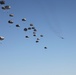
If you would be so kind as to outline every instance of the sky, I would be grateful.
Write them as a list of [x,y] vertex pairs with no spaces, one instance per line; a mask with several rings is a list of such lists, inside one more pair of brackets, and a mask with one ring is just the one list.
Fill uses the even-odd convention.
[[[5,5],[0,5],[0,36],[4,36],[6,38],[2,41],[0,41],[0,75],[76,75],[76,0],[17,0],[19,1],[13,0],[5,0],[6,2],[5,6],[6,5],[10,5],[12,9],[8,10],[2,10],[1,7]],[[37,29],[37,37],[35,37],[32,36],[32,31],[24,32],[24,28],[29,26],[31,22]],[[39,43],[36,43],[35,41],[38,36],[40,39]],[[13,24],[9,24],[8,21],[9,20],[13,20],[14,22]],[[26,22],[22,22],[22,18],[26,18]],[[9,14],[14,14],[14,17],[9,17]],[[20,26],[20,28],[18,28],[14,25],[19,24]],[[29,37],[27,40],[25,37],[27,34]],[[41,33],[43,36],[44,37],[40,37]],[[65,39],[61,39],[62,36]],[[44,49],[44,47],[47,47],[47,49]]]

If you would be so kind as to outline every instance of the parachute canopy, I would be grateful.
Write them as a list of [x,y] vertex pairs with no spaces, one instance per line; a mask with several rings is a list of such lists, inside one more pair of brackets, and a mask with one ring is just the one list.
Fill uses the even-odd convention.
[[18,25],[17,23],[16,27],[20,27],[19,23]]
[[35,27],[32,27],[32,29],[35,29]]
[[0,36],[0,40],[4,40],[4,37],[2,36]]
[[13,14],[9,14],[10,17],[13,17],[15,15]]
[[4,10],[7,10],[11,8],[11,6],[7,5],[6,6],[2,6],[3,11]]
[[26,18],[23,18],[22,21],[26,21]]
[[61,39],[64,39],[64,37],[61,37]]
[[28,27],[28,30],[31,30],[31,27]]
[[25,38],[29,38],[29,36],[25,36]]
[[43,37],[43,35],[40,35],[40,37]]
[[2,9],[5,10],[5,7],[3,5]]
[[36,44],[37,43],[40,41],[36,40]]
[[5,4],[5,1],[3,0],[1,1],[0,2],[1,5]]
[[30,26],[33,26],[33,24],[30,24]]
[[27,28],[24,28],[24,31],[27,31]]
[[11,20],[9,20],[8,23],[13,24],[13,21]]
[[47,49],[47,47],[44,47],[44,49]]
[[40,40],[38,37],[37,40]]
[[32,36],[36,36],[36,34],[35,34]]

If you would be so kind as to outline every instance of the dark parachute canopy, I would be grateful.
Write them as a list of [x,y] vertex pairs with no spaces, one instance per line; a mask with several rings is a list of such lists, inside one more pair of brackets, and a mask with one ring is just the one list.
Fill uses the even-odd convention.
[[44,49],[47,49],[47,47],[44,47]]
[[2,9],[5,10],[5,7],[3,5]]
[[25,28],[24,27],[24,31],[27,31],[29,29]]
[[23,18],[22,21],[26,21],[26,18]]
[[16,27],[20,27],[19,23],[18,25],[17,23]]
[[32,22],[30,25],[31,26],[33,26]]
[[43,37],[43,35],[40,35],[40,37]]
[[25,38],[29,38],[29,36],[25,36]]
[[1,5],[5,4],[5,2],[6,1],[2,0],[0,2]]
[[33,28],[29,27],[28,26],[28,30],[31,30]]
[[8,23],[13,24],[13,21],[11,20],[9,20]]
[[14,17],[14,14],[9,14],[10,17]]
[[4,10],[8,10],[12,7],[8,5],[4,6],[2,6],[2,9]]
[[2,36],[0,36],[0,40],[4,40],[4,37]]

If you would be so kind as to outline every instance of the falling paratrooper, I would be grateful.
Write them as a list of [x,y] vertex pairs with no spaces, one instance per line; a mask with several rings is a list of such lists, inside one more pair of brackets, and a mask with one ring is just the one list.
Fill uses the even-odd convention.
[[25,38],[29,38],[29,36],[25,36]]
[[4,37],[2,36],[0,36],[0,40],[4,40]]
[[14,14],[9,14],[10,17],[14,17]]
[[40,35],[40,37],[43,37],[43,35]]
[[6,1],[2,0],[0,2],[1,5],[4,5],[6,3],[4,2]]
[[31,26],[33,26],[32,22],[30,25]]
[[19,23],[18,25],[17,23],[16,27],[20,27]]
[[8,5],[4,6],[2,6],[2,9],[4,10],[8,10],[12,7]]
[[47,47],[44,47],[44,49],[47,49]]
[[28,27],[28,30],[31,30],[31,27]]
[[24,31],[27,31],[27,28],[24,28]]
[[11,20],[9,20],[8,23],[13,24],[13,21]]
[[23,18],[22,21],[26,21],[26,18]]

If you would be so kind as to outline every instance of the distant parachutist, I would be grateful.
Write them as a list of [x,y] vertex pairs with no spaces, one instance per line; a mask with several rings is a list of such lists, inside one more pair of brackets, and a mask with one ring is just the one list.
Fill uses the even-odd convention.
[[11,17],[15,16],[13,14],[9,14],[10,18]]
[[43,35],[40,35],[40,37],[43,37]]
[[35,29],[35,27],[32,27],[32,29]]
[[25,38],[29,38],[29,36],[25,36]]
[[44,49],[47,49],[47,47],[44,47]]
[[35,34],[32,36],[36,36],[36,34]]
[[40,40],[38,37],[37,40]]
[[7,6],[6,4],[5,9],[10,9],[12,7],[8,5]]
[[2,0],[0,2],[1,5],[5,4],[5,2],[6,1]]
[[3,11],[4,10],[7,10],[11,8],[11,6],[7,5],[6,6],[2,6]]
[[34,30],[33,34],[35,35],[36,33]]
[[24,28],[24,31],[27,31],[27,28]]
[[31,27],[28,27],[28,30],[31,30]]
[[2,8],[4,11],[6,9],[3,5]]
[[37,31],[35,28],[34,31]]
[[33,24],[30,24],[30,26],[33,26]]
[[23,18],[22,21],[26,21],[26,18]]
[[2,36],[0,36],[0,40],[4,40],[4,37]]
[[40,41],[36,40],[36,44],[37,43]]
[[62,39],[64,39],[64,37],[59,37]]
[[17,23],[16,27],[20,27],[19,23],[18,25]]
[[11,20],[9,20],[8,23],[13,24],[13,21]]

